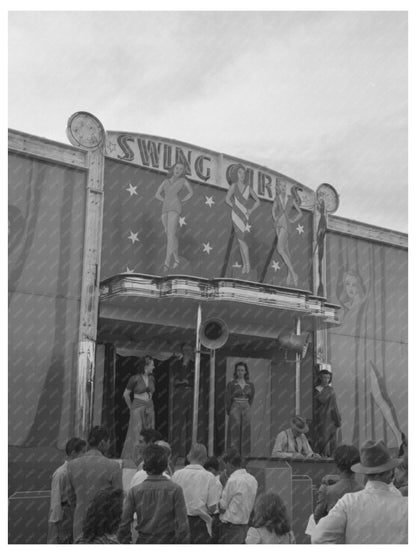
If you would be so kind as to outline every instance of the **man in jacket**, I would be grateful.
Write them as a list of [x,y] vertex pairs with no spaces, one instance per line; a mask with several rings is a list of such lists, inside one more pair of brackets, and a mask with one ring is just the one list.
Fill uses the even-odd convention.
[[96,425],[91,431],[88,440],[89,450],[82,456],[74,460],[69,461],[67,470],[68,474],[68,498],[69,502],[74,508],[74,517],[73,536],[75,541],[82,533],[83,522],[89,505],[92,500],[98,491],[107,487],[122,488],[122,472],[119,462],[106,458],[110,445],[110,440],[108,431],[104,428]]

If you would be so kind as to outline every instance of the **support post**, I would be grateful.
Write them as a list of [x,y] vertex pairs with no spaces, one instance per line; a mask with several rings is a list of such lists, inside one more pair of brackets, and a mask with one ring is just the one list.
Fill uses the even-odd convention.
[[210,375],[209,398],[209,416],[208,439],[208,455],[213,457],[214,453],[214,433],[215,411],[215,350],[210,350]]
[[[295,387],[295,414],[300,415],[300,376],[301,358],[301,354],[296,354],[296,364]],[[299,316],[296,320],[296,334],[300,336],[301,330],[301,324]]]
[[95,351],[97,331],[101,252],[102,227],[103,215],[103,198],[105,151],[105,131],[100,121],[90,113],[84,112],[77,112],[69,118],[67,126],[67,135],[72,145],[88,150],[88,168],[86,194],[86,206],[80,311],[80,319],[78,345],[75,418],[75,435],[83,438],[87,437],[92,426],[95,364]]
[[200,334],[200,330],[202,319],[202,312],[201,305],[199,302],[197,313],[196,338],[196,349],[195,364],[194,387],[193,419],[192,420],[192,444],[197,443],[198,425],[199,394],[200,376],[200,367],[201,351]]

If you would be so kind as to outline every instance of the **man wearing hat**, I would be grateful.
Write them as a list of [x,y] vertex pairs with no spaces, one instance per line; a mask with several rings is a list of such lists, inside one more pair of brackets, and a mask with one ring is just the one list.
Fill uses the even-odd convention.
[[361,491],[345,494],[336,504],[326,517],[322,518],[317,525],[311,536],[312,543],[361,544],[408,544],[408,499],[402,495],[391,483],[394,473],[394,468],[400,463],[400,459],[392,458],[384,442],[367,441],[360,450],[360,462],[351,467],[354,472],[367,475],[367,482],[365,488]]
[[305,435],[309,429],[305,419],[298,415],[291,418],[290,423],[291,427],[289,429],[282,431],[277,435],[271,457],[276,457],[288,459],[321,458],[316,454],[314,453]]

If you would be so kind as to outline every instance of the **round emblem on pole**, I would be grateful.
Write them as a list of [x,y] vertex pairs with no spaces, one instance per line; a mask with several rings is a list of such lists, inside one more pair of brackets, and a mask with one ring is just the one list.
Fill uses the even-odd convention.
[[87,112],[77,112],[69,118],[67,126],[67,136],[70,142],[75,146],[93,150],[99,147],[103,142],[105,133],[101,122],[93,115]]
[[326,212],[331,213],[329,214],[335,213],[339,206],[339,196],[337,192],[333,186],[326,183],[322,183],[317,189],[316,193],[316,197],[318,201],[322,199],[324,201],[325,207]]

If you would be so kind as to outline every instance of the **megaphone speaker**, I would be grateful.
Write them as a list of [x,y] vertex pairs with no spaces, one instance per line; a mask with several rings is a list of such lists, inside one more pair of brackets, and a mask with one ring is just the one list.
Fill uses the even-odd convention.
[[228,327],[224,321],[218,318],[212,318],[207,320],[201,324],[200,333],[200,340],[202,345],[212,350],[218,349],[224,345],[228,339],[229,333]]

